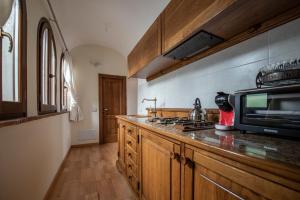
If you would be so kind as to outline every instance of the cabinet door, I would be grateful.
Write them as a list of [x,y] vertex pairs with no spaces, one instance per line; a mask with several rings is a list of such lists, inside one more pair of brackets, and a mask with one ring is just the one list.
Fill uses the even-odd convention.
[[118,153],[119,151],[118,157],[119,163],[124,171],[125,168],[125,152],[126,154],[125,149],[125,135],[126,127],[125,123],[123,123],[119,121],[118,128]]
[[[188,148],[184,148],[183,155],[181,159],[182,165],[182,199],[187,200],[242,200],[240,199],[267,200],[263,197],[236,183],[222,176],[215,172],[204,167],[207,163],[199,161],[195,156],[199,153]],[[222,173],[222,171],[219,172]]]
[[212,18],[219,13],[229,6],[235,0],[172,0],[168,5],[164,11],[162,17],[162,48],[163,53],[167,52],[199,30],[202,25],[203,25]]
[[129,76],[133,75],[144,67],[152,61],[157,57],[161,55],[161,20],[159,16],[155,21],[150,27],[139,42],[137,44],[128,56],[128,60]]
[[[214,173],[213,173],[197,164],[195,166],[195,171],[194,194],[194,199],[197,200],[242,200],[243,198],[227,189],[223,186],[222,186],[220,182],[217,182],[217,180],[222,180],[222,177]],[[214,178],[215,179],[213,179],[206,174],[210,173],[213,174]],[[229,181],[224,179],[223,181]]]
[[141,195],[141,199],[148,200],[180,200],[180,145],[164,139],[160,137],[146,131],[142,129],[141,134]]
[[[236,200],[240,199],[255,200],[268,200],[272,199],[285,200],[289,200],[300,199],[300,193],[282,185],[252,173],[253,169],[228,159],[199,149],[192,151],[185,148],[182,160],[183,160],[184,170],[183,176],[184,176],[183,186],[184,199],[189,200],[193,199],[198,200]],[[260,174],[258,169],[254,169],[256,173]],[[281,177],[276,177],[277,180],[282,179]],[[261,171],[262,174],[266,172]]]

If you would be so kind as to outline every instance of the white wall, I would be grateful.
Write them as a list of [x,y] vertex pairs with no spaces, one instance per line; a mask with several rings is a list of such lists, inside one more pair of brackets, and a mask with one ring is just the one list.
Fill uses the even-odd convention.
[[0,196],[0,200],[39,200],[43,199],[50,185],[70,146],[71,137],[70,136],[70,128],[69,123],[65,123],[68,119],[68,114],[61,115],[47,118],[18,125],[6,127],[0,129]]
[[[127,76],[127,63],[124,56],[112,49],[96,45],[84,45],[76,48],[71,51],[72,61],[73,59],[75,82],[79,100],[79,104],[83,112],[84,120],[77,123],[72,123],[72,144],[79,144],[97,142],[99,141],[99,114],[98,101],[99,103],[98,94],[98,73],[105,74]],[[137,79],[127,79],[127,104],[128,114],[137,114]],[[86,138],[86,134],[92,134],[92,138]],[[99,66],[93,65],[98,61]],[[80,136],[82,136],[86,139],[82,140]]]
[[[298,19],[251,39],[215,54],[198,61],[150,82],[140,79],[138,81],[138,102],[140,102],[142,98],[146,97],[150,98],[154,97],[158,97],[158,107],[192,107],[195,98],[199,97],[204,107],[216,108],[214,101],[217,92],[222,91],[232,93],[240,89],[246,89],[255,87],[255,78],[260,67],[294,57],[300,57],[300,19]],[[142,104],[138,103],[138,113],[141,114],[146,114],[145,107],[154,106],[148,103]]]
[[[43,199],[45,194],[51,183],[71,144],[71,130],[68,114],[63,114],[21,124],[0,128],[0,199],[27,200],[39,200]],[[37,30],[39,21],[43,16],[48,18],[49,14],[48,10],[43,1],[39,0],[26,0],[27,12],[27,102],[28,116],[37,116],[37,74],[36,76],[37,62],[36,58],[37,52]],[[62,50],[61,42],[57,36],[56,28],[52,26],[55,36],[57,51],[57,67],[58,73],[60,57]],[[57,95],[57,101],[59,106],[59,95]],[[57,94],[59,94],[59,79],[58,81],[58,89]]]

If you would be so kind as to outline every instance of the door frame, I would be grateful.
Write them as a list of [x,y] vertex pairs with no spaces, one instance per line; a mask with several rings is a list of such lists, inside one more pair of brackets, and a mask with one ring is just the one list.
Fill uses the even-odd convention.
[[122,80],[122,84],[123,88],[122,90],[123,92],[124,98],[121,104],[123,112],[123,113],[120,114],[127,114],[127,91],[126,76],[122,76],[105,74],[98,74],[98,89],[99,107],[99,144],[103,144],[104,142],[104,134],[100,134],[103,133],[104,126],[103,105],[103,95],[102,91],[103,83],[103,78],[110,78]]

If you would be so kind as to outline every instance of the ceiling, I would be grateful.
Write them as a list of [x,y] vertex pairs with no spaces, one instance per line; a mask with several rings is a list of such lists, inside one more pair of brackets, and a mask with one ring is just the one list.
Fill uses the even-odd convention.
[[134,46],[165,7],[170,0],[50,0],[57,18],[60,27],[63,35],[70,50],[78,46],[88,44],[95,44],[111,48],[119,52],[124,56],[127,56]]

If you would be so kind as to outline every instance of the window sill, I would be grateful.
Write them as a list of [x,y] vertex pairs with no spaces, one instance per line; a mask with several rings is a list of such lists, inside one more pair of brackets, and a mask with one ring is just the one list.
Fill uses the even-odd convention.
[[8,126],[17,125],[28,122],[41,119],[50,117],[63,114],[68,113],[70,113],[67,111],[60,111],[62,112],[58,112],[46,114],[35,116],[19,118],[8,120],[6,120],[0,121],[0,128]]

